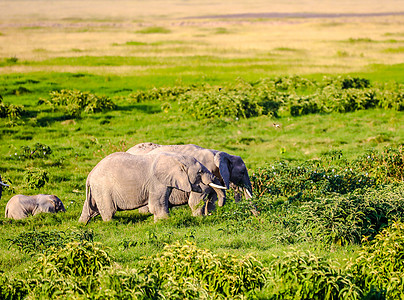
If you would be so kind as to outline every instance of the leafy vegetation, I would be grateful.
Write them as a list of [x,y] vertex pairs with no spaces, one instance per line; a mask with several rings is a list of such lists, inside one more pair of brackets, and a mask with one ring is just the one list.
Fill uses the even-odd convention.
[[65,112],[69,116],[76,117],[80,116],[82,111],[88,113],[92,113],[99,112],[105,110],[110,110],[115,108],[115,104],[111,100],[109,97],[103,96],[97,96],[88,92],[83,92],[76,90],[63,90],[59,91],[52,91],[50,94],[50,99],[41,99],[39,103],[41,104],[43,103],[51,107],[53,110],[60,109]]
[[68,243],[74,241],[86,241],[93,242],[93,232],[86,230],[82,231],[76,230],[66,231],[68,232],[60,231],[38,231],[34,230],[34,231],[23,232],[14,238],[8,240],[10,244],[17,247],[20,251],[31,254],[47,252],[52,247],[56,249],[58,248],[62,248]]
[[297,116],[316,113],[349,112],[368,109],[377,107],[402,111],[404,107],[404,87],[400,84],[395,83],[389,86],[384,86],[378,83],[372,86],[369,80],[365,78],[345,76],[333,77],[325,77],[320,81],[311,80],[297,76],[288,76],[271,79],[264,79],[253,82],[247,82],[240,79],[235,85],[231,85],[225,88],[204,85],[199,87],[195,86],[152,89],[148,91],[144,91],[129,95],[135,102],[150,101],[178,101],[181,110],[197,119],[210,119],[227,117],[236,118],[249,118],[264,115],[277,117],[282,116]]
[[404,227],[403,223],[398,222],[394,222],[390,228],[385,229],[378,234],[374,240],[366,240],[356,259],[352,260],[348,266],[349,271],[353,274],[356,284],[362,288],[365,293],[374,294],[378,294],[384,296],[388,299],[400,299],[404,285],[404,281],[402,277],[404,266],[402,258],[404,254],[404,243],[403,239]]
[[18,119],[21,118],[21,117],[24,112],[24,107],[20,105],[7,104],[3,102],[3,99],[1,95],[0,96],[0,118]]
[[265,296],[266,299],[361,299],[362,293],[361,289],[353,283],[353,277],[345,273],[338,267],[332,265],[332,262],[322,257],[318,257],[312,253],[296,250],[287,253],[283,256],[276,259],[271,266],[271,270],[268,277],[268,286],[265,288],[270,291],[269,295]]
[[28,188],[33,189],[38,189],[44,187],[45,185],[49,180],[49,175],[47,171],[43,169],[37,168],[32,168],[25,171],[24,176],[24,180]]
[[[67,213],[54,215],[42,214],[18,221],[0,218],[4,238],[0,243],[5,254],[1,261],[0,294],[7,299],[36,298],[65,298],[158,299],[249,298],[278,299],[359,299],[373,295],[395,297],[394,290],[401,285],[389,285],[385,278],[395,278],[395,274],[387,274],[368,285],[370,275],[363,270],[364,263],[354,257],[370,257],[359,251],[370,251],[363,237],[372,242],[378,240],[381,232],[404,222],[403,192],[404,142],[388,132],[401,132],[399,121],[402,117],[398,104],[402,86],[395,82],[383,84],[360,77],[326,77],[318,81],[298,76],[284,76],[249,82],[243,80],[218,86],[205,84],[180,85],[134,91],[130,89],[117,92],[114,99],[62,88],[55,92],[52,85],[34,79],[20,80],[18,85],[13,78],[10,86],[26,85],[39,96],[50,92],[51,100],[41,100],[40,105],[32,105],[27,99],[26,111],[12,127],[4,119],[0,129],[11,144],[1,145],[4,158],[0,171],[11,187],[4,189],[3,198],[11,197],[14,193],[56,193],[65,203]],[[169,220],[154,224],[149,216],[131,212],[119,212],[111,222],[105,223],[96,218],[87,228],[75,228],[84,197],[84,185],[87,174],[101,158],[112,152],[125,150],[135,143],[149,139],[159,143],[181,143],[187,135],[190,142],[239,153],[247,162],[256,160],[255,167],[249,170],[255,196],[248,201],[234,202],[234,192],[229,191],[227,203],[205,218],[193,218],[186,206],[172,210]],[[335,128],[347,126],[343,143],[334,145],[334,150],[326,143],[318,143],[316,155],[306,160],[302,154],[289,154],[294,142],[311,139],[301,129],[311,125],[310,134],[331,130],[329,125],[322,123],[326,118],[339,120]],[[370,130],[376,126],[375,137],[363,136],[360,141],[369,145],[351,153],[343,151],[341,145],[350,145],[363,130],[355,120],[351,126],[347,120],[366,118]],[[266,148],[277,157],[268,163],[267,153],[249,155],[250,151],[266,144],[277,143],[278,138],[283,140],[274,148]],[[353,249],[347,256],[353,261],[349,263],[336,253]],[[373,121],[382,113],[387,115],[386,121]],[[288,134],[295,134],[291,143],[285,140]],[[254,256],[245,256],[246,251],[253,252]],[[86,110],[89,114],[74,113]]]
[[65,297],[69,299],[94,296],[98,298],[111,297],[115,299],[150,299],[169,298],[173,299],[196,298],[226,298],[241,294],[246,295],[253,294],[255,289],[262,287],[265,281],[264,270],[261,264],[252,257],[248,257],[240,259],[233,256],[226,255],[220,256],[214,255],[208,250],[199,249],[192,242],[182,245],[178,243],[165,246],[162,253],[154,257],[144,258],[140,261],[136,269],[120,270],[110,267],[112,262],[108,253],[98,244],[83,240],[79,242],[69,242],[61,248],[47,248],[43,254],[39,254],[34,265],[23,273],[17,278],[11,280],[5,276],[1,276],[0,291],[3,296],[13,299],[22,296],[35,297]]

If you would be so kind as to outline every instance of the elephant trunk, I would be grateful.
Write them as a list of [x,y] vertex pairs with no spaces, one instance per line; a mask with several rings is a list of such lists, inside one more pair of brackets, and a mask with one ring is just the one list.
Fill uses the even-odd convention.
[[218,202],[218,206],[220,206],[220,207],[224,205],[226,200],[226,194],[225,190],[228,189],[224,186],[222,186],[220,180],[212,174],[206,173],[204,174],[203,174],[201,178],[203,183],[206,185],[210,186],[215,192],[217,196]]
[[2,190],[3,186],[8,187],[9,187],[9,185],[2,182],[1,175],[0,178],[0,200],[2,195]]

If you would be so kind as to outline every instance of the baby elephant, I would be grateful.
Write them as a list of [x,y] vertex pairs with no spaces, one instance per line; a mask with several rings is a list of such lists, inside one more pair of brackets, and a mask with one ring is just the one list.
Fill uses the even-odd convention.
[[56,213],[60,211],[64,212],[66,211],[62,202],[57,196],[53,195],[40,194],[38,195],[29,196],[23,195],[16,195],[12,197],[9,201],[6,206],[5,213],[5,218],[11,218],[17,220],[22,219],[30,215],[35,215],[42,212],[49,213]]

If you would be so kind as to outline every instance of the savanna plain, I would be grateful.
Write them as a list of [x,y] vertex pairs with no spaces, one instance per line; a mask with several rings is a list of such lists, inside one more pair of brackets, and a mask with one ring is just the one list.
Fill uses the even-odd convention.
[[[2,1],[0,6],[0,174],[5,186],[0,202],[0,299],[403,299],[404,281],[404,172],[404,11],[401,1],[269,1],[150,1]],[[234,192],[228,191],[226,204],[205,216],[194,218],[188,205],[171,209],[169,218],[155,223],[151,214],[141,214],[137,211],[119,211],[109,223],[97,217],[86,225],[78,223],[85,198],[85,183],[88,174],[98,162],[110,153],[124,151],[141,142],[164,144],[193,144],[242,157],[248,169],[253,188],[253,198],[236,202]],[[4,218],[5,203],[15,194],[56,194],[64,203],[66,213],[41,214],[18,220]]]

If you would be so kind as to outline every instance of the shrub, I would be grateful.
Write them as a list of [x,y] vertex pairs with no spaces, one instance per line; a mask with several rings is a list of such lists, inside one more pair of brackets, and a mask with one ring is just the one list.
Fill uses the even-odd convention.
[[165,295],[176,296],[177,300],[186,296],[193,297],[200,294],[202,289],[206,291],[210,296],[221,297],[233,297],[237,295],[242,294],[246,296],[254,294],[256,289],[260,289],[263,285],[265,280],[264,269],[260,263],[252,257],[238,258],[234,256],[226,254],[219,256],[212,253],[210,251],[197,248],[195,244],[187,242],[183,246],[178,242],[174,244],[165,246],[162,253],[145,262],[145,268],[151,272],[156,271],[161,281],[161,284]]
[[68,243],[74,241],[86,241],[93,242],[93,235],[92,231],[84,230],[86,231],[78,231],[74,230],[65,232],[53,230],[49,231],[38,231],[34,230],[32,231],[24,232],[15,237],[11,239],[7,239],[10,243],[10,244],[15,246],[22,252],[34,254],[38,252],[44,252],[48,251],[51,247],[56,248],[60,248],[64,247]]
[[289,197],[293,197],[289,200],[297,200],[304,201],[304,199],[312,199],[317,196],[327,193],[331,193],[346,194],[358,189],[375,186],[375,179],[363,172],[340,166],[330,167],[326,165],[320,166],[318,162],[309,161],[298,165],[285,162],[279,162],[267,167],[260,168],[253,172],[251,179],[254,191],[258,196],[271,195]]
[[29,297],[35,299],[39,298],[44,299],[59,298],[76,299],[85,296],[89,296],[96,293],[96,289],[100,286],[99,275],[100,272],[111,265],[111,260],[107,252],[103,249],[99,243],[91,243],[84,240],[79,242],[76,241],[68,243],[62,248],[56,248],[52,247],[45,253],[39,255],[35,263],[27,271],[20,276],[26,281],[26,285],[29,290]]
[[52,152],[52,151],[50,147],[44,144],[38,143],[36,143],[32,148],[29,146],[21,146],[20,151],[16,152],[15,153],[11,158],[20,160],[27,159],[45,158],[48,157]]
[[169,87],[153,88],[149,90],[145,91],[138,91],[129,95],[128,98],[129,101],[139,103],[149,101],[165,101],[163,102],[175,101],[177,97],[186,93],[196,88],[192,86],[187,87],[177,86],[172,86],[174,87]]
[[75,117],[79,117],[83,111],[87,113],[92,113],[99,112],[105,110],[113,110],[116,106],[109,97],[105,96],[98,96],[94,94],[87,92],[83,92],[76,90],[62,90],[60,91],[54,91],[50,92],[50,99],[40,99],[39,103],[44,103],[50,106],[53,110],[60,109],[69,116]]
[[[91,292],[91,296],[95,299],[129,299],[127,300],[136,299],[159,299],[159,280],[156,272],[146,273],[139,269],[122,270],[115,268],[105,268],[99,274],[99,286],[95,290]],[[172,299],[170,296],[168,299]]]
[[49,176],[47,171],[39,168],[32,168],[25,171],[24,176],[24,180],[28,188],[34,189],[38,189],[44,186],[49,180]]
[[370,150],[364,155],[360,157],[356,160],[354,162],[358,167],[375,177],[377,182],[381,183],[396,182],[402,182],[404,179],[404,175],[403,171],[404,167],[404,147],[400,145],[397,149],[389,147],[385,148],[382,152],[379,152],[374,150]]
[[179,242],[172,245],[166,245],[162,253],[146,258],[139,262],[136,268],[123,270],[116,266],[112,267],[112,260],[100,244],[84,241],[67,243],[63,248],[50,247],[45,253],[39,255],[33,265],[16,279],[12,281],[0,274],[0,292],[18,295],[15,291],[23,291],[31,299],[48,299],[52,298],[79,299],[142,299],[209,299],[213,297],[218,299],[231,298],[241,296],[248,298],[264,285],[265,277],[265,270],[260,263],[251,257],[240,258],[230,255],[216,256],[209,251],[197,248],[194,244],[188,242],[182,246]]
[[0,299],[9,300],[16,300],[23,299],[28,293],[28,289],[25,281],[21,279],[17,278],[15,279],[11,279],[4,274],[4,273],[0,271]]
[[7,104],[2,101],[3,98],[0,95],[0,118],[8,118],[12,120],[18,119],[22,118],[21,117],[24,113],[24,106],[21,105]]
[[[294,206],[286,202],[269,214],[268,218],[277,223],[283,224],[283,229],[287,230],[296,235],[295,240],[315,240],[326,245],[336,244],[341,245],[360,243],[363,236],[373,237],[381,230],[394,220],[404,220],[404,187],[400,185],[395,186],[388,186],[381,189],[360,191],[343,195],[339,195],[317,198],[313,200],[304,202],[299,206]],[[286,211],[283,215],[282,211],[282,207]]]
[[268,282],[265,291],[269,291],[270,295],[265,295],[266,299],[361,299],[362,294],[360,289],[354,284],[352,276],[343,273],[324,258],[318,257],[311,253],[296,250],[276,259],[272,262],[268,276]]
[[378,294],[385,295],[387,299],[401,299],[404,286],[404,280],[403,276],[404,270],[404,224],[400,222],[394,222],[390,227],[383,230],[382,232],[375,236],[374,240],[369,241],[365,238],[363,247],[359,252],[357,258],[350,261],[347,267],[347,271],[352,272],[356,282],[366,293],[372,294]]
[[399,84],[373,86],[367,78],[344,76],[325,78],[319,82],[296,76],[287,76],[260,80],[256,82],[248,82],[238,79],[235,84],[230,85],[226,88],[203,86],[176,87],[153,89],[132,94],[128,97],[137,102],[156,100],[172,101],[178,100],[181,110],[197,119],[230,118],[248,118],[262,115],[281,116],[297,116],[315,113],[349,112],[380,107],[388,109],[404,110],[404,97],[403,86]]
[[197,119],[207,119],[228,117],[233,118],[247,118],[262,115],[263,111],[263,107],[259,105],[258,100],[251,99],[251,95],[249,93],[241,91],[218,91],[199,92],[192,92],[182,95],[179,99],[180,108],[181,110],[190,114]]
[[45,254],[40,254],[35,267],[35,272],[52,277],[53,276],[67,276],[67,275],[76,277],[81,276],[95,275],[98,272],[103,268],[111,265],[111,260],[107,252],[101,248],[101,244],[97,243],[92,243],[85,240],[79,241],[81,242],[75,241],[67,243],[64,248],[60,249],[56,248],[49,249]]

